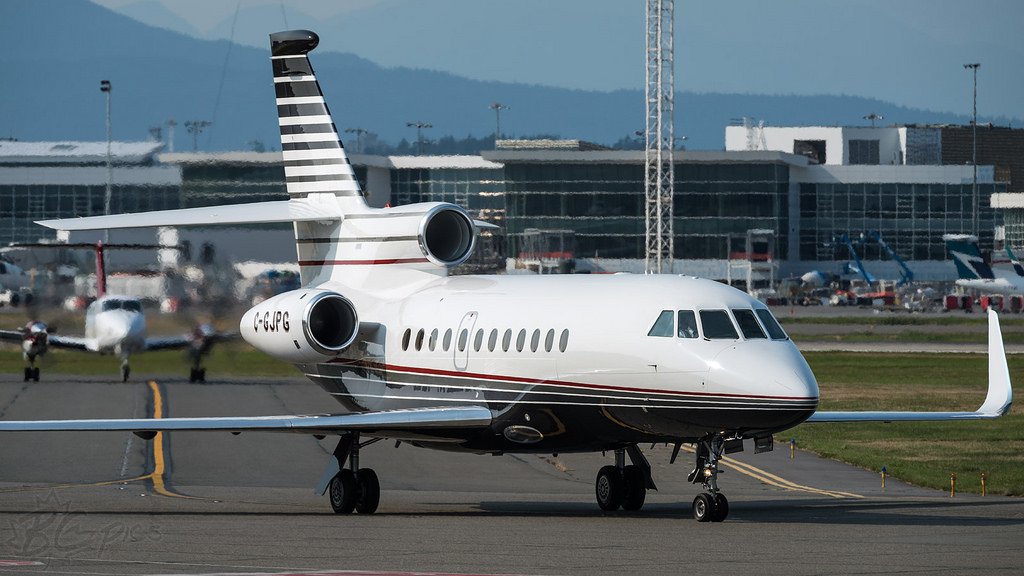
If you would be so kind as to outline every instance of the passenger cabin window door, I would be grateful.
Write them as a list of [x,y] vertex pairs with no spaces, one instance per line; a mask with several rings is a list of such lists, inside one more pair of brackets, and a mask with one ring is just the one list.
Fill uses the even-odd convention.
[[701,310],[699,313],[704,336],[708,340],[724,339],[733,340],[738,340],[739,336],[726,310]]
[[767,337],[754,315],[753,311],[748,309],[733,309],[732,311],[736,319],[742,333],[745,339],[766,339]]
[[660,314],[651,328],[648,333],[648,336],[659,337],[672,337],[674,330],[674,314],[672,310],[663,310]]
[[690,339],[698,338],[699,334],[695,312],[691,310],[680,310],[678,313],[678,337]]

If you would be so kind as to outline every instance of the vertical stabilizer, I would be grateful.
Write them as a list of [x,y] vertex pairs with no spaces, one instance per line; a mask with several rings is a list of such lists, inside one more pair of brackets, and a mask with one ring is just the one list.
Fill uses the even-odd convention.
[[945,234],[942,239],[946,242],[948,251],[956,266],[959,278],[964,280],[991,279],[995,277],[992,269],[983,257],[978,247],[978,238],[972,235],[954,234]]
[[360,187],[342,144],[307,55],[317,46],[319,39],[315,33],[305,30],[295,30],[270,34],[275,89],[287,190],[290,198],[304,198],[314,194],[334,194],[345,211],[358,211],[366,207]]
[[106,278],[104,254],[104,246],[102,241],[96,243],[95,249],[96,261],[96,284],[97,298],[102,298],[106,293]]

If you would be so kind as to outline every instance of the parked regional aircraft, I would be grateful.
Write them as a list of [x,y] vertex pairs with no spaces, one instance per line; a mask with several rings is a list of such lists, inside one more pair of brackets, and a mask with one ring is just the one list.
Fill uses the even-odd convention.
[[957,285],[986,292],[1005,294],[1024,294],[1024,267],[1016,258],[1011,248],[1007,245],[1001,254],[997,252],[992,253],[990,259],[986,259],[979,249],[977,236],[961,234],[945,234],[943,239],[955,264],[959,277],[956,281]]
[[475,222],[458,205],[425,203],[381,209],[367,207],[307,57],[319,38],[309,30],[271,34],[272,61],[289,201],[42,222],[58,230],[293,221],[303,287],[263,301],[244,314],[239,327],[248,343],[276,358],[292,362],[348,411],[328,415],[0,422],[0,431],[125,430],[147,437],[171,430],[276,431],[341,437],[319,486],[337,513],[374,513],[379,501],[379,483],[373,469],[360,467],[360,448],[381,438],[399,439],[421,447],[492,454],[612,451],[616,459],[598,472],[594,491],[603,510],[638,510],[655,483],[639,444],[660,441],[679,445],[696,443],[696,463],[688,479],[706,489],[692,501],[695,519],[721,521],[728,515],[728,502],[716,483],[722,454],[744,449],[744,439],[752,439],[756,453],[772,449],[772,434],[805,422],[984,419],[998,417],[1009,409],[1012,394],[997,316],[989,315],[989,385],[987,399],[976,412],[817,412],[819,389],[809,366],[765,305],[742,292],[711,280],[665,275],[447,276],[447,270],[468,259],[475,245]]
[[96,266],[97,298],[87,307],[84,337],[58,335],[41,320],[30,321],[21,330],[0,330],[0,340],[17,341],[21,343],[23,355],[28,365],[24,368],[24,381],[39,381],[40,371],[35,359],[46,354],[50,347],[66,348],[121,356],[122,381],[127,381],[130,374],[129,356],[137,352],[170,349],[187,349],[191,361],[190,382],[205,382],[205,369],[202,365],[202,358],[209,353],[215,343],[235,337],[234,335],[217,333],[211,326],[204,324],[198,326],[190,333],[182,336],[147,338],[144,311],[140,301],[133,297],[106,294],[106,276],[104,260],[104,244],[98,243],[94,245],[47,245],[47,247],[87,247],[95,250]]

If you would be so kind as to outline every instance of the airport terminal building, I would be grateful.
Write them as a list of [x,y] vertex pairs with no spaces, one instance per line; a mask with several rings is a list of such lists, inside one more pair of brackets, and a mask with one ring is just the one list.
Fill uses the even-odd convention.
[[[942,234],[972,232],[976,217],[982,247],[991,247],[1003,234],[1004,214],[1000,207],[1014,205],[1024,217],[1024,203],[1012,203],[1024,179],[1011,163],[984,164],[979,128],[979,166],[977,172],[977,209],[974,205],[974,168],[945,153],[942,142],[959,142],[940,128],[770,128],[728,127],[725,151],[676,151],[674,220],[675,272],[724,279],[734,277],[735,265],[753,256],[745,250],[751,230],[772,236],[771,257],[782,277],[813,269],[836,272],[850,257],[837,237],[877,231],[922,279],[949,280],[955,274],[945,255]],[[511,266],[532,249],[528,244],[537,231],[558,231],[573,237],[567,252],[578,271],[642,271],[644,254],[644,152],[611,150],[583,142],[563,141],[505,141],[478,156],[351,156],[356,172],[374,207],[427,201],[452,201],[505,228],[505,250]],[[159,153],[159,143],[115,143],[114,212],[286,199],[280,153]],[[37,219],[101,214],[106,175],[104,154],[70,154],[66,144],[106,147],[105,143],[37,143],[3,142],[0,146],[0,242],[46,238],[50,233],[30,223]],[[290,261],[295,257],[289,226],[250,230],[186,232],[223,243],[221,252],[239,260]],[[874,276],[897,278],[896,264],[871,244],[857,248]],[[1024,218],[1006,213],[1006,224],[1019,221],[1020,232],[1005,231],[1013,247],[1024,234]],[[1012,140],[1024,130],[999,134]],[[31,160],[21,147],[37,150]]]

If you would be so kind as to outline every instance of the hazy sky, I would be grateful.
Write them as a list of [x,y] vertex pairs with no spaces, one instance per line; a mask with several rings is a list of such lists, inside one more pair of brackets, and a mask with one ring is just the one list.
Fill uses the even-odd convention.
[[[845,94],[866,96],[924,109],[970,113],[971,77],[962,64],[980,61],[978,102],[981,123],[1000,115],[1024,121],[1024,37],[1018,30],[1024,18],[1024,2],[1013,0],[866,0],[852,1],[812,0],[676,0],[676,89],[700,92],[734,92],[776,94]],[[352,52],[382,65],[444,70],[474,79],[524,82],[572,88],[606,90],[643,88],[644,0],[519,0],[504,2],[475,0],[93,0],[109,8],[203,38],[229,38],[233,21],[236,42],[265,48],[267,33],[276,29],[306,27],[319,32],[323,49]]]

